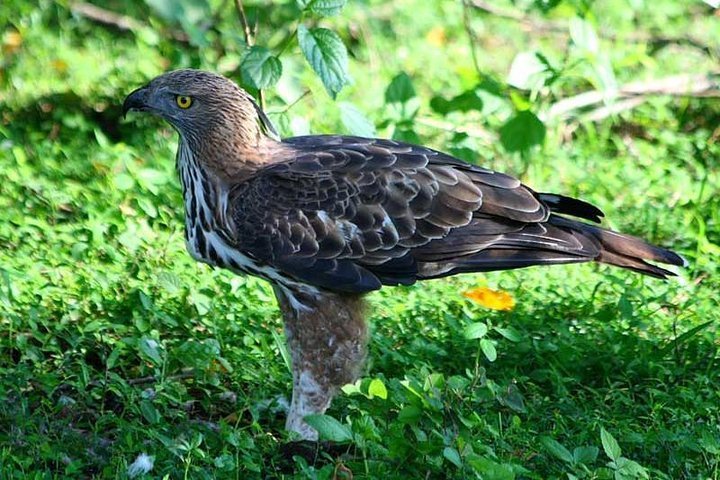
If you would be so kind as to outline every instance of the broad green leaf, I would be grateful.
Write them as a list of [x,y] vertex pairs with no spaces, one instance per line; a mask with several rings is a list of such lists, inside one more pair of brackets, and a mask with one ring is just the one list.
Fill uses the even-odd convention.
[[536,115],[529,111],[525,110],[518,113],[507,122],[500,128],[500,139],[505,149],[509,152],[517,152],[527,150],[534,146],[542,144],[545,138],[546,132],[546,128]]
[[494,362],[497,357],[497,353],[493,342],[485,338],[480,340],[480,347],[482,351],[485,356],[490,362]]
[[348,102],[340,102],[340,117],[344,126],[350,134],[362,137],[373,138],[376,134],[375,125],[354,105]]
[[282,64],[278,57],[274,56],[268,48],[257,46],[253,46],[248,50],[243,59],[240,66],[243,79],[246,83],[258,89],[262,89],[270,87],[277,83],[281,76],[282,72]]
[[577,17],[575,17],[570,20],[569,30],[572,41],[580,49],[590,53],[597,53],[599,50],[599,41],[594,26],[584,19]]
[[171,295],[179,293],[182,289],[182,282],[178,276],[174,273],[170,271],[161,271],[158,275],[156,280],[158,285]]
[[621,454],[621,449],[619,445],[613,436],[607,431],[603,428],[601,428],[601,440],[603,448],[606,454],[611,460],[616,461],[620,458]]
[[471,464],[476,471],[485,479],[500,480],[515,480],[516,476],[512,464],[498,463],[489,458],[477,455],[467,456],[467,462]]
[[132,176],[126,173],[120,173],[113,176],[112,179],[117,189],[122,190],[128,190],[132,189],[135,185],[135,181]]
[[142,337],[138,344],[139,349],[143,356],[150,360],[157,365],[160,365],[162,362],[162,358],[160,350],[160,345],[156,340],[149,337]]
[[392,79],[385,92],[385,99],[387,103],[404,103],[416,96],[412,81],[408,74],[403,71]]
[[633,306],[627,296],[623,294],[620,297],[618,301],[617,308],[622,317],[626,319],[632,319],[633,315]]
[[470,89],[448,100],[440,96],[433,97],[430,102],[430,106],[434,111],[443,115],[458,111],[461,112],[467,112],[473,110],[482,111],[484,105],[481,97],[476,89]]
[[596,461],[599,451],[598,447],[592,446],[583,446],[577,447],[573,450],[573,458],[575,463],[589,465]]
[[337,420],[331,416],[319,414],[312,414],[304,417],[305,422],[316,430],[318,431],[319,436],[321,439],[336,442],[346,442],[352,440],[352,433],[348,427],[342,424]]
[[297,2],[300,8],[304,11],[309,11],[321,16],[330,16],[337,15],[347,3],[347,0],[298,0]]
[[512,382],[508,387],[506,392],[502,399],[503,403],[510,408],[518,412],[522,413],[527,412],[524,403],[524,399],[522,395],[517,386]]
[[106,365],[106,369],[110,370],[114,367],[117,361],[120,356],[122,350],[120,348],[116,348],[111,351],[107,358]]
[[212,303],[211,299],[206,295],[203,294],[196,291],[190,292],[189,299],[192,304],[196,307],[198,314],[202,316],[207,314],[210,311]]
[[516,343],[522,341],[522,335],[518,331],[511,327],[494,327],[492,328],[505,338],[511,341]]
[[152,218],[156,218],[158,214],[156,206],[150,198],[146,197],[141,197],[136,200],[139,206],[148,217]]
[[419,137],[412,129],[408,128],[398,128],[393,131],[392,139],[414,144],[418,144],[421,142]]
[[370,383],[368,389],[368,395],[371,400],[374,397],[378,397],[384,400],[387,399],[388,392],[382,380],[378,379],[373,379]]
[[76,242],[71,248],[70,253],[71,257],[76,260],[81,260],[84,258],[89,246],[86,242]]
[[541,61],[536,52],[521,52],[516,55],[511,65],[507,82],[510,85],[523,90],[534,90],[542,87],[548,74],[546,65]]
[[333,31],[323,28],[314,28],[308,29],[303,25],[299,25],[297,34],[301,50],[313,69],[319,76],[331,97],[334,99],[342,88],[351,81],[348,70],[348,57],[346,48],[339,36]]
[[361,388],[360,388],[362,381],[362,379],[358,379],[355,383],[350,383],[345,385],[341,387],[341,391],[347,395],[362,394]]
[[539,440],[547,452],[559,459],[567,463],[571,464],[574,462],[574,458],[568,449],[551,437],[544,436]]
[[401,410],[398,414],[398,421],[404,423],[415,423],[422,415],[422,410],[418,406],[412,405],[408,405]]
[[488,328],[486,324],[482,322],[475,322],[465,327],[463,334],[465,338],[470,340],[484,337],[488,333]]
[[645,468],[636,462],[627,458],[621,457],[616,462],[617,469],[615,474],[615,478],[626,479],[645,479],[649,478],[649,474]]
[[462,467],[462,461],[460,455],[456,449],[451,447],[445,447],[443,451],[443,456],[449,461],[457,467],[460,468]]
[[151,168],[142,168],[136,172],[136,178],[139,184],[155,195],[159,194],[159,187],[168,183],[169,179],[166,172]]
[[268,114],[268,115],[281,137],[286,137],[293,136],[290,118],[287,112],[272,112]]
[[445,379],[443,373],[430,373],[425,379],[423,386],[423,390],[427,392],[431,391],[435,389],[440,389],[444,388],[445,383]]
[[142,291],[139,291],[138,294],[139,297],[142,305],[145,310],[149,311],[153,311],[154,307],[154,304],[152,298]]
[[160,413],[150,400],[140,400],[140,409],[143,416],[149,423],[154,424],[158,423],[160,421],[161,417]]

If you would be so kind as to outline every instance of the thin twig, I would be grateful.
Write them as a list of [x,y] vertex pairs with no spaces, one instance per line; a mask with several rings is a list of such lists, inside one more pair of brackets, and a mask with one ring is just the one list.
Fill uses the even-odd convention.
[[277,114],[282,114],[286,113],[298,103],[306,97],[311,93],[311,89],[306,89],[304,92],[293,101],[282,109],[280,110],[270,112],[268,113]]
[[236,9],[238,13],[241,24],[242,24],[245,41],[248,46],[252,46],[254,44],[253,40],[252,31],[247,20],[243,5],[242,0],[235,0]]
[[463,0],[463,20],[464,28],[468,37],[472,60],[476,71],[479,77],[482,77],[480,66],[476,50],[476,37],[470,23],[470,17],[469,12],[470,6],[467,1],[468,0]]
[[608,105],[605,105],[590,112],[582,117],[583,121],[597,122],[609,117],[634,108],[644,103],[648,100],[648,96],[637,96],[615,102]]
[[[593,121],[598,121],[617,113],[634,108],[646,101],[648,97],[661,95],[674,96],[705,97],[715,97],[720,96],[720,73],[711,73],[695,75],[691,74],[683,75],[677,75],[656,79],[632,82],[619,87],[614,103],[602,106],[588,113],[584,118]],[[607,99],[607,93],[597,90],[593,90],[571,97],[560,100],[554,104],[541,116],[544,120],[577,116],[585,109],[601,103]]]
[[[149,26],[130,16],[124,15],[84,2],[73,2],[70,6],[72,12],[78,15],[99,23],[116,28],[122,31],[137,31]],[[183,32],[175,30],[170,30],[171,37],[175,40],[184,43],[189,43],[189,37]]]
[[[253,30],[251,29],[246,16],[242,0],[235,0],[235,4],[242,27],[246,44],[248,47],[252,47],[254,44],[254,39]],[[259,101],[261,108],[264,109],[265,105],[264,97],[262,89],[258,89],[258,93]],[[256,26],[257,29],[257,23]]]
[[464,133],[473,138],[479,139],[488,144],[494,143],[497,139],[497,137],[494,133],[476,126],[462,126],[428,117],[416,117],[414,121],[418,124],[433,128],[450,132],[457,132]]
[[129,16],[116,13],[85,2],[75,2],[70,5],[72,12],[100,23],[112,26],[124,31],[136,30],[142,27],[141,23],[135,19]]
[[496,6],[488,2],[481,0],[472,0],[471,3],[472,7],[485,12],[493,15],[493,16],[505,18],[523,22],[527,20],[522,13],[503,9]]
[[[127,384],[134,385],[159,382],[160,378],[159,376],[151,375],[152,376],[141,377],[127,380]],[[168,376],[166,380],[180,380],[194,377],[195,375],[193,369],[189,368],[183,368],[179,374]]]

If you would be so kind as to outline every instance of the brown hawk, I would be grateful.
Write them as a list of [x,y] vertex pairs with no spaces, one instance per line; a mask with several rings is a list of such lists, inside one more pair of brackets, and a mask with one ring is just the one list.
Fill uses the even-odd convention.
[[681,256],[632,236],[609,231],[567,216],[598,222],[603,212],[589,203],[561,195],[536,192],[511,176],[473,165],[432,149],[391,140],[335,135],[302,136],[280,141],[268,119],[249,94],[224,77],[204,71],[178,70],[160,76],[133,92],[124,101],[123,110],[149,111],[167,120],[180,134],[176,163],[183,189],[187,248],[194,258],[214,266],[262,277],[272,282],[282,312],[293,365],[293,392],[286,427],[306,439],[317,439],[317,432],[302,420],[308,414],[325,412],[338,388],[357,379],[364,359],[367,329],[361,297],[386,285],[406,285],[465,272],[480,272],[543,265],[597,261],[661,278],[674,274],[647,261],[683,265]]

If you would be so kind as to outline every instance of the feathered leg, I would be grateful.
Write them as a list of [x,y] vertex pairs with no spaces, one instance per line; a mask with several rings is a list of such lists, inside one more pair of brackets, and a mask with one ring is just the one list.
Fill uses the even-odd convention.
[[276,286],[275,291],[284,319],[286,336],[292,359],[293,387],[292,399],[285,429],[298,433],[303,440],[317,440],[317,432],[304,422],[303,418],[310,414],[321,414],[326,411],[339,387],[355,381],[360,373],[366,354],[367,332],[362,299],[359,295],[338,294],[326,292],[313,296],[297,292],[291,292]]

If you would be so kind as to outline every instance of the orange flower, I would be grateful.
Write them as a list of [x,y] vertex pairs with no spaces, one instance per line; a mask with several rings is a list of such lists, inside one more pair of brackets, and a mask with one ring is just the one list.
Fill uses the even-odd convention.
[[426,36],[426,40],[431,44],[437,47],[443,47],[447,42],[447,37],[446,32],[444,28],[439,26],[434,28],[427,32]]
[[22,37],[19,32],[14,31],[10,31],[5,33],[2,40],[2,49],[3,53],[9,54],[13,53],[19,49],[23,41]]
[[486,308],[504,311],[509,311],[513,309],[515,305],[515,300],[510,294],[504,291],[495,290],[485,287],[480,287],[463,292],[463,296],[464,296]]
[[65,73],[68,69],[68,64],[63,60],[59,59],[55,59],[50,62],[50,64],[54,70],[55,69],[58,73]]

